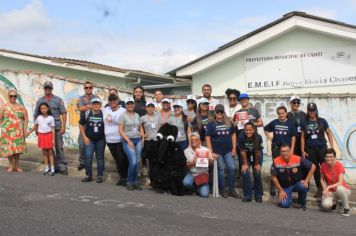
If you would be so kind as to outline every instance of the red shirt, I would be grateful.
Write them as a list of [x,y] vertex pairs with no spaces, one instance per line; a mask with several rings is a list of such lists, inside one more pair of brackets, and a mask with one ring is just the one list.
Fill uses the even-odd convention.
[[[331,167],[329,167],[326,163],[322,163],[320,172],[324,175],[324,177],[328,186],[332,185],[338,182],[340,173],[341,174],[345,174],[345,170],[342,164],[338,161],[336,161],[335,165]],[[350,189],[350,188],[345,181],[343,181],[342,186],[343,186],[348,189]],[[334,188],[329,190],[332,192],[334,192],[337,190]]]

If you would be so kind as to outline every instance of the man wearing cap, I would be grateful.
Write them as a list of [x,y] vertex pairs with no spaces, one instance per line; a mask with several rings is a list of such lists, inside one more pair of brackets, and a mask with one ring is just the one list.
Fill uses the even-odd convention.
[[164,124],[168,122],[169,117],[172,115],[171,104],[171,100],[167,98],[164,98],[162,101],[162,108],[160,112],[158,113],[159,115],[159,126],[158,128]]
[[53,85],[51,81],[46,81],[43,86],[44,91],[45,95],[41,97],[37,100],[34,114],[34,118],[36,118],[39,105],[44,102],[48,104],[50,108],[55,121],[55,147],[56,151],[55,155],[56,159],[56,172],[67,174],[67,170],[66,161],[64,156],[63,141],[63,135],[66,129],[66,118],[67,120],[66,109],[63,100],[57,96],[52,93],[53,89]]
[[212,95],[212,88],[210,84],[206,84],[202,86],[202,91],[203,97],[207,98],[209,102],[209,111],[214,112],[215,110],[215,106],[217,105],[217,101],[213,98],[212,99],[211,93]]
[[307,116],[305,112],[299,109],[301,100],[299,96],[293,95],[290,99],[290,103],[291,111],[287,113],[287,119],[292,121],[294,123],[297,130],[296,143],[295,142],[294,154],[301,156],[302,155],[301,148],[301,134],[302,130],[301,128],[302,124],[306,121]]
[[[93,83],[87,80],[84,84],[84,95],[80,96],[78,102],[77,101],[77,106],[80,112],[80,117],[86,115],[84,114],[92,108],[92,103],[91,105],[90,100],[95,97],[97,97],[92,93],[93,91]],[[85,168],[85,164],[86,160],[85,155],[85,146],[82,138],[80,134],[78,135],[79,153],[79,164],[77,168],[78,170],[79,171]]]
[[97,174],[96,183],[103,183],[103,174],[105,166],[104,157],[105,146],[106,144],[105,138],[104,121],[103,114],[101,110],[101,100],[97,97],[93,97],[90,101],[92,108],[81,117],[79,124],[80,133],[83,138],[84,144],[86,145],[85,149],[86,155],[86,165],[85,163],[86,177],[81,182],[92,182],[92,161],[94,153],[96,157],[97,163]]

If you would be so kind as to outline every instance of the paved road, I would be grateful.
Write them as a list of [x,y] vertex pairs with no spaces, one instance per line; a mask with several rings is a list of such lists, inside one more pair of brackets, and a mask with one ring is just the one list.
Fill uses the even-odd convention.
[[7,174],[2,168],[0,174],[0,235],[244,235],[356,235],[356,216],[343,217],[335,213],[326,213],[310,209],[305,212],[298,209],[280,209],[269,203],[243,203],[239,200],[233,199],[202,199],[196,196],[177,197],[168,195],[158,194],[148,190],[130,192],[122,187],[112,186],[112,184],[81,183],[79,179],[62,176],[51,177],[32,172]]

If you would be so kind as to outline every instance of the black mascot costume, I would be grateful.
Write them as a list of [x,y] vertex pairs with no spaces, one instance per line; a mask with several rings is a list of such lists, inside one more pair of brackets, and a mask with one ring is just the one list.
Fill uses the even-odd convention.
[[157,145],[152,145],[150,149],[146,151],[149,160],[150,178],[151,185],[155,190],[160,191],[170,191],[173,195],[184,196],[184,191],[183,180],[185,176],[186,158],[182,149],[179,144],[175,142],[178,134],[178,130],[177,127],[167,123],[162,125],[157,134]]

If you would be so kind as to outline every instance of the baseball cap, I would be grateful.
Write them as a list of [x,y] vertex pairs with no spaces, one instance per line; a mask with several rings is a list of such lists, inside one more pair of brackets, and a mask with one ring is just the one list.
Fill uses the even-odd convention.
[[135,102],[133,98],[131,97],[126,97],[125,100],[125,104],[131,102],[135,103],[133,102]]
[[199,104],[204,103],[202,104],[207,103],[209,104],[209,100],[206,98],[204,97],[199,100]]
[[101,103],[101,99],[98,97],[93,97],[90,101],[90,103],[98,102]]
[[317,110],[317,105],[314,103],[308,103],[307,108],[307,110]]
[[241,93],[238,99],[239,100],[246,99],[244,98],[250,99],[249,95],[246,93]]
[[225,113],[225,109],[223,104],[217,104],[215,107],[215,112],[220,111],[224,111]]
[[178,106],[183,107],[182,103],[180,101],[176,101],[175,103],[174,101],[173,107]]
[[299,96],[293,95],[292,97],[291,95],[290,102],[291,102],[295,100],[299,100],[300,101],[301,100]]
[[156,106],[155,105],[155,103],[151,101],[150,101],[146,103],[146,107],[150,105]]
[[48,87],[52,88],[53,90],[53,83],[51,81],[47,81],[43,84],[43,88]]
[[162,100],[162,104],[164,102],[171,103],[170,99],[166,98],[165,98],[163,99]]
[[195,101],[196,103],[196,96],[192,95],[188,95],[186,99],[186,101],[191,100]]

